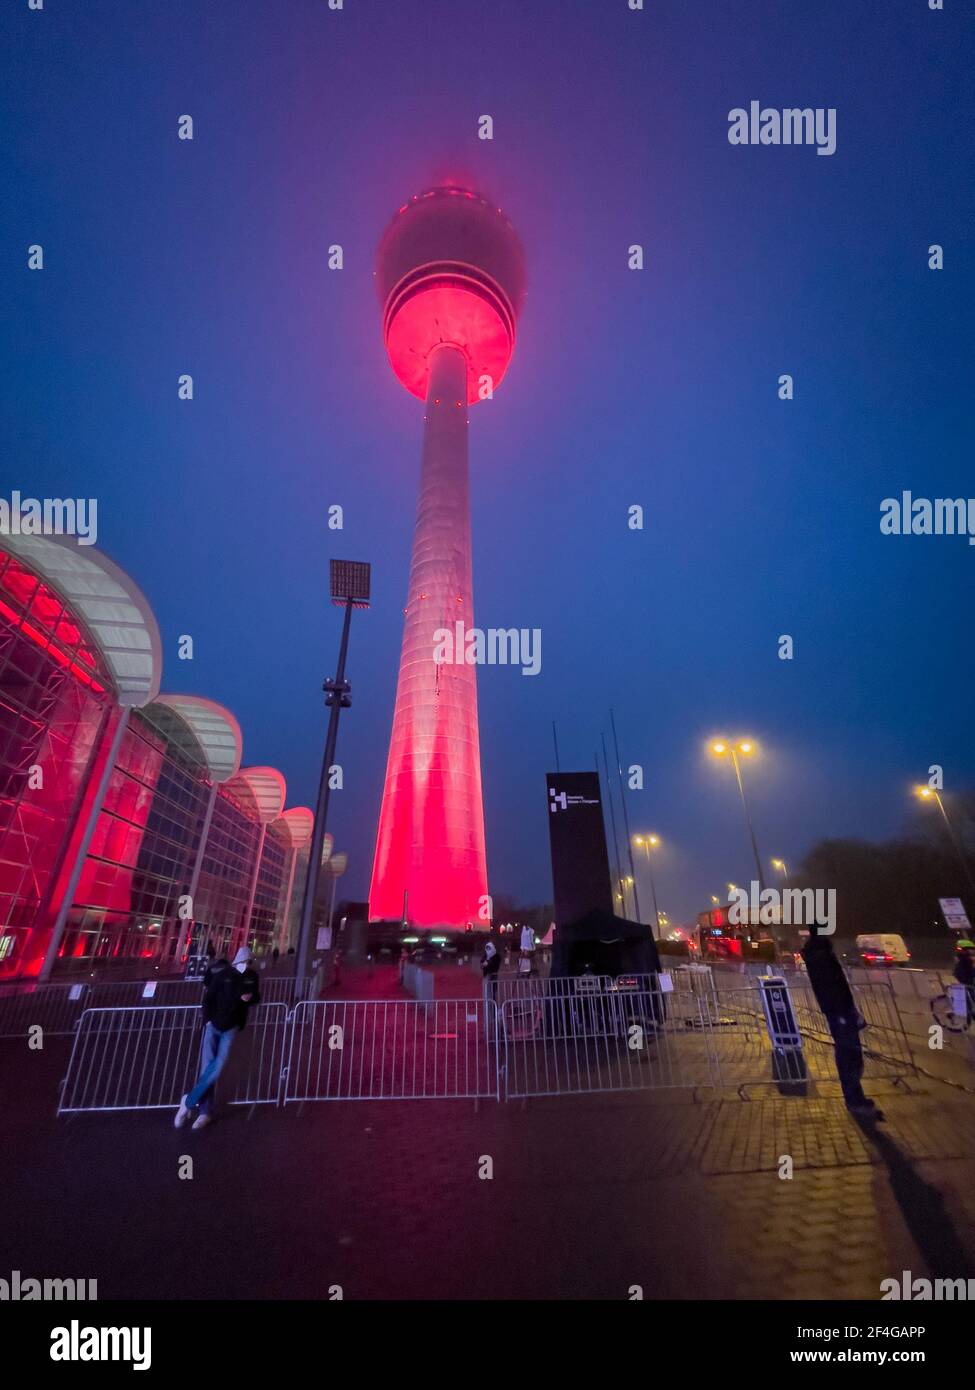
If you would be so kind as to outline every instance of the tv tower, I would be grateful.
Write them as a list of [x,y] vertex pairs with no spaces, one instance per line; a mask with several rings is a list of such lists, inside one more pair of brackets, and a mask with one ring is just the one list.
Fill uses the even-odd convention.
[[475,666],[434,660],[438,632],[473,628],[468,455],[468,406],[488,397],[502,380],[514,349],[516,320],[525,293],[521,244],[506,217],[482,196],[462,187],[442,186],[415,196],[398,210],[379,245],[377,272],[385,344],[392,368],[406,389],[425,402],[420,486],[396,698],[369,898],[369,919],[400,920],[405,915],[419,927],[488,925],[478,911],[488,891],[480,767]]

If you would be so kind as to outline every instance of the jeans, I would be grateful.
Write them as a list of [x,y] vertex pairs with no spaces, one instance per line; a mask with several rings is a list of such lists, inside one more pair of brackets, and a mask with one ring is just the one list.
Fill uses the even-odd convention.
[[196,1084],[186,1097],[187,1108],[200,1107],[201,1113],[209,1114],[213,1103],[215,1084],[228,1059],[233,1042],[239,1030],[233,1027],[222,1032],[208,1022],[205,1028],[201,1048],[201,1070]]
[[854,1018],[827,1013],[826,1020],[833,1039],[837,1069],[846,1105],[863,1105],[867,1099],[861,1085],[864,1063],[859,1029]]

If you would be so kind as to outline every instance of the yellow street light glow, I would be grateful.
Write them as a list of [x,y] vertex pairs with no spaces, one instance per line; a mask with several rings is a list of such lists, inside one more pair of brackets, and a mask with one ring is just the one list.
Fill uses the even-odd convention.
[[710,752],[719,758],[729,752],[750,756],[755,752],[757,746],[755,740],[750,738],[742,738],[735,741],[724,738],[720,738],[711,741],[709,745]]
[[731,892],[737,892],[736,884],[729,882],[727,886]]
[[649,837],[649,843],[651,846],[655,846],[659,845],[660,841],[659,836],[652,834]]
[[716,895],[711,895],[711,901],[716,904],[718,904],[720,900]]
[[639,835],[634,835],[633,840],[634,844],[641,845],[643,844],[643,837]]
[[773,866],[780,869],[784,867],[784,862],[780,859],[774,857],[771,861]]
[[924,800],[930,798],[933,794],[932,790],[928,787],[915,787],[915,793]]

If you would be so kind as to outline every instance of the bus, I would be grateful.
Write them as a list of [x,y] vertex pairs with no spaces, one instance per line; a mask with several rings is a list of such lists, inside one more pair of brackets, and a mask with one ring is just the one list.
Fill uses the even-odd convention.
[[774,962],[776,958],[775,943],[768,929],[757,923],[731,923],[728,909],[719,907],[699,914],[697,920],[698,937],[701,963],[725,962],[735,964],[754,962]]

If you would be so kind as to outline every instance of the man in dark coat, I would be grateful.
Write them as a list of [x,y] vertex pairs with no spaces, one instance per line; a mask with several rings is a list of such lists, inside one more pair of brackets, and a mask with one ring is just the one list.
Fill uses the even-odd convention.
[[850,986],[840,963],[836,957],[829,937],[820,934],[816,926],[811,926],[807,943],[801,953],[806,966],[809,982],[833,1038],[837,1070],[847,1108],[853,1113],[883,1118],[875,1103],[865,1095],[861,1083],[864,1067],[860,1033],[865,1024],[855,1006]]
[[204,976],[204,996],[202,1006],[205,1023],[200,1062],[201,1069],[196,1085],[182,1099],[174,1121],[175,1127],[182,1127],[190,1111],[199,1105],[200,1113],[191,1128],[202,1129],[210,1120],[216,1081],[227,1062],[235,1037],[245,1027],[249,1009],[260,1003],[259,977],[251,967],[252,954],[245,945],[237,953],[232,964],[224,958],[211,965]]
[[959,983],[965,986],[967,1019],[970,1024],[975,1013],[975,957],[975,944],[970,939],[964,938],[957,943],[956,950],[956,958],[953,971],[954,977]]
[[497,1001],[497,977],[501,968],[502,958],[494,942],[489,939],[485,945],[481,960],[482,977],[484,984],[485,997]]

